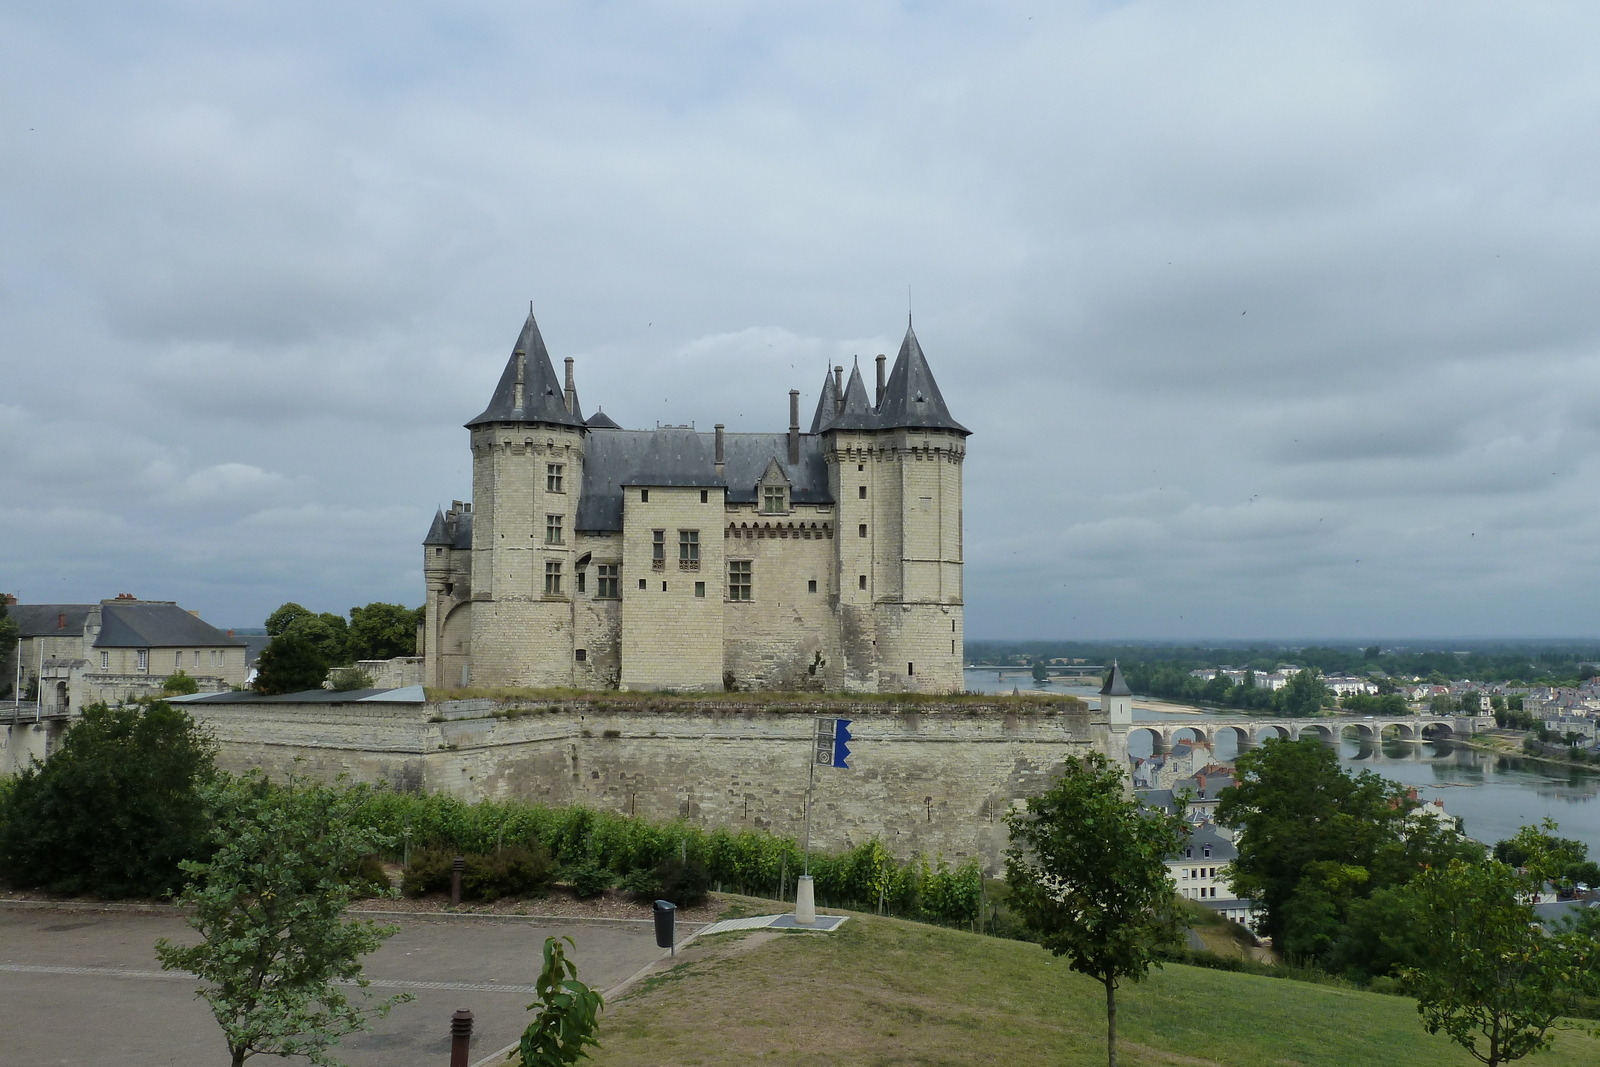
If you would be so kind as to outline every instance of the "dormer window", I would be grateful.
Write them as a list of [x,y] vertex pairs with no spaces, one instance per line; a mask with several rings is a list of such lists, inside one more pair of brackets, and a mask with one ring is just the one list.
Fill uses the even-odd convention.
[[781,485],[768,485],[763,487],[762,499],[763,503],[763,512],[768,513],[782,513],[786,511],[786,488]]

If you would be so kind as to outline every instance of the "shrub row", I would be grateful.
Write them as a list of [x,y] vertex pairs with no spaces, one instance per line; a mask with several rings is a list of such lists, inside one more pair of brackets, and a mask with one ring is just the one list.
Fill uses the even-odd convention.
[[[490,856],[514,846],[547,855],[580,895],[597,893],[617,883],[643,899],[654,893],[692,894],[694,865],[704,869],[706,879],[724,889],[752,895],[790,896],[804,862],[799,844],[792,838],[756,831],[705,830],[681,821],[659,822],[581,807],[547,807],[517,802],[467,802],[442,794],[415,795],[376,789],[367,795],[361,814],[376,830],[403,842],[414,858],[423,853]],[[970,923],[978,915],[982,889],[981,869],[975,858],[953,869],[942,860],[920,856],[899,862],[875,839],[838,855],[811,855],[811,871],[820,905],[872,910],[954,924]],[[445,870],[443,888],[448,889],[449,871]]]

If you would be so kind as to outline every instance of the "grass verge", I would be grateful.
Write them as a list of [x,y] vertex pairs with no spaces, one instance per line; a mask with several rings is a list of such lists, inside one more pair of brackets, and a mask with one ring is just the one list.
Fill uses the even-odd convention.
[[[895,920],[857,915],[834,935],[758,933],[709,939],[605,1009],[595,1067],[782,1065],[1004,1065],[1011,1067],[1105,1064],[1103,991],[1037,946]],[[1475,1061],[1444,1038],[1427,1036],[1409,999],[1170,964],[1143,983],[1119,990],[1120,1062],[1129,1065],[1226,1065],[1230,1067],[1361,1067],[1389,1062],[1419,1067],[1462,1067]],[[1558,1035],[1554,1049],[1530,1062],[1546,1067],[1600,1064],[1600,1042],[1571,1032]]]

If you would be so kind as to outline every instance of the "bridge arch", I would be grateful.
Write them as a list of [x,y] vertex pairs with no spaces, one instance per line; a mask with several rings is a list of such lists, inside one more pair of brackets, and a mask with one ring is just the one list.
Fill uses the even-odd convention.
[[1292,740],[1289,728],[1283,725],[1271,723],[1255,724],[1250,727],[1253,739],[1258,743],[1262,741],[1275,738],[1285,740]]
[[1310,723],[1299,726],[1295,732],[1296,739],[1316,738],[1328,744],[1336,744],[1339,739],[1336,727],[1320,723]]
[[1426,740],[1442,740],[1454,738],[1454,729],[1450,722],[1443,720],[1433,720],[1421,723],[1421,737]]
[[1130,743],[1134,736],[1141,733],[1149,735],[1151,744],[1151,756],[1162,755],[1170,751],[1165,731],[1155,726],[1136,726],[1130,728],[1129,733]]

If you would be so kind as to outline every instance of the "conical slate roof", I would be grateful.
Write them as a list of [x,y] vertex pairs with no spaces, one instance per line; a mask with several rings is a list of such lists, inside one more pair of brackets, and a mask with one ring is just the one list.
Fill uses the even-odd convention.
[[817,407],[809,433],[818,434],[831,427],[834,419],[838,417],[838,393],[832,371],[825,371],[824,385],[821,390]]
[[1132,696],[1131,691],[1127,685],[1125,677],[1118,664],[1114,661],[1111,671],[1100,692],[1104,696]]
[[908,324],[908,329],[886,384],[884,398],[878,410],[878,425],[882,428],[922,428],[951,430],[966,436],[970,431],[952,418],[938,388],[913,329]]
[[832,423],[829,429],[869,430],[880,429],[883,424],[869,399],[858,364],[853,369],[845,390],[843,408]]
[[466,424],[469,428],[489,422],[541,423],[583,428],[585,424],[580,411],[567,412],[565,404],[564,385],[556,374],[531,309],[516,345],[488,406],[484,412]]
[[586,426],[592,429],[600,428],[603,429],[621,429],[620,425],[602,412],[604,411],[598,411],[586,421]]
[[423,543],[425,545],[448,545],[452,543],[452,539],[449,533],[443,511],[438,509],[429,531]]

